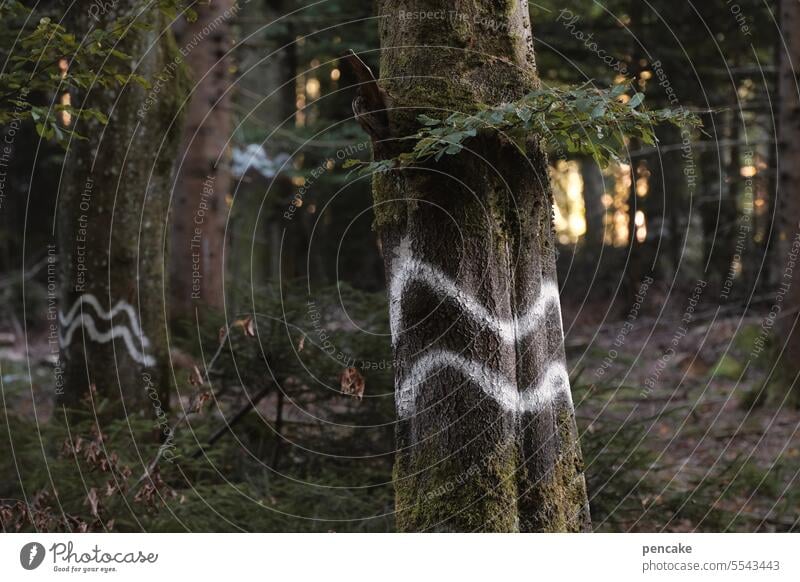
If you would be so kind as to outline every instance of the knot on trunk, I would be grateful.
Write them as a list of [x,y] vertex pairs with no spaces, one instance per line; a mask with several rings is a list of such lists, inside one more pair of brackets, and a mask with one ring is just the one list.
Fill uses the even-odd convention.
[[378,81],[372,71],[358,55],[351,50],[349,54],[345,56],[345,60],[353,71],[358,82],[356,96],[352,103],[354,117],[372,140],[377,159],[381,140],[389,138],[389,121],[387,112],[391,104],[391,100],[387,92],[379,86]]

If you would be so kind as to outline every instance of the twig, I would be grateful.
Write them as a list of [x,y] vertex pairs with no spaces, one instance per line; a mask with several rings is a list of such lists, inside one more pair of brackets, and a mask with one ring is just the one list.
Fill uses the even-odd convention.
[[0,280],[0,288],[4,288],[24,280],[28,280],[35,276],[47,263],[49,257],[45,256],[36,263],[27,271],[18,271]]
[[[228,324],[225,328],[216,351],[205,367],[205,380],[210,386],[210,374],[214,365],[221,354],[225,344],[229,338],[232,325],[239,325],[238,318],[234,323]],[[146,468],[144,472],[136,482],[131,490],[135,491],[142,482],[151,475],[164,455],[165,446],[160,446],[156,455]],[[189,415],[193,413],[195,406],[190,405],[189,411],[184,411],[171,428],[169,434],[172,439],[174,436],[176,429],[188,419]],[[216,396],[212,389],[212,396]]]
[[271,462],[271,467],[273,470],[277,470],[280,454],[282,439],[283,438],[281,434],[283,423],[283,417],[284,395],[283,391],[280,391],[278,395],[278,400],[276,410],[276,416],[275,427],[276,439]]
[[221,427],[210,437],[205,446],[199,447],[197,451],[193,453],[192,458],[199,458],[208,448],[212,446],[226,434],[229,432],[232,427],[236,424],[266,396],[271,391],[271,386],[267,386],[260,391],[243,406],[237,413],[232,416],[230,420],[225,422],[225,425]]

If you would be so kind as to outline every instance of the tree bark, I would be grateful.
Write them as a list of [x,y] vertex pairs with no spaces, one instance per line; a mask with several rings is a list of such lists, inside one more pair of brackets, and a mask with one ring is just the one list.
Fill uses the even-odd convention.
[[[63,404],[76,406],[91,386],[129,412],[150,409],[149,401],[164,408],[168,407],[168,362],[166,356],[164,241],[166,208],[173,181],[173,165],[182,128],[180,112],[184,101],[186,81],[174,42],[158,9],[146,10],[137,18],[149,26],[147,30],[131,30],[119,47],[137,62],[134,72],[149,80],[153,87],[149,91],[130,81],[121,89],[96,86],[73,102],[100,110],[110,118],[107,127],[92,119],[77,118],[75,130],[87,139],[73,142],[66,158],[65,184],[60,194],[58,213],[59,257],[61,275],[60,334],[64,380]],[[77,29],[85,31],[91,26],[110,26],[113,21],[141,10],[140,3],[133,0],[119,1],[95,23],[84,10]]]
[[[788,287],[783,307],[788,313],[780,319],[780,337],[785,338],[785,350],[783,356],[783,367],[788,385],[794,385],[800,370],[800,312],[796,311],[800,306],[800,281],[797,277],[797,268],[789,271],[789,261],[796,260],[797,246],[800,242],[800,196],[797,189],[800,182],[800,71],[800,4],[796,0],[781,0],[781,20],[782,38],[785,43],[780,49],[779,91],[780,95],[779,126],[779,169],[778,180],[779,187],[777,204],[781,210],[779,226],[776,276],[780,286]],[[795,387],[795,402],[800,404],[800,391]]]
[[228,142],[232,128],[232,116],[230,59],[224,55],[228,52],[229,22],[234,13],[232,0],[217,0],[209,3],[200,2],[194,6],[199,17],[184,29],[180,40],[194,85],[187,109],[183,148],[176,189],[171,208],[170,309],[172,316],[193,318],[195,306],[199,304],[222,309],[224,278],[223,254],[227,216],[226,196],[231,193],[231,178],[229,168]]
[[[377,225],[381,239],[388,281],[395,360],[398,419],[395,479],[398,530],[404,531],[579,531],[589,529],[587,497],[566,366],[555,266],[552,203],[546,157],[536,140],[529,140],[527,157],[499,135],[482,135],[470,142],[470,150],[422,168],[378,174],[373,182]],[[414,0],[403,3],[404,12],[389,0],[380,0],[381,74],[389,108],[385,135],[373,134],[376,157],[395,156],[411,144],[401,138],[415,133],[418,114],[441,115],[514,100],[538,86],[527,1]],[[434,10],[448,16],[442,19],[419,19],[413,15]]]

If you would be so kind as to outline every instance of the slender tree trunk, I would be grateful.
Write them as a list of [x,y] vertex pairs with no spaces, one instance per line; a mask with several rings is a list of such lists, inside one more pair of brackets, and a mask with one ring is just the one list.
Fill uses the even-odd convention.
[[[242,39],[249,39],[237,53],[241,75],[237,82],[237,101],[248,116],[264,126],[265,135],[272,135],[264,141],[253,144],[262,148],[267,158],[274,161],[290,150],[280,132],[294,128],[294,114],[296,110],[294,44],[290,44],[294,39],[291,21],[285,23],[286,32],[276,37],[272,27],[264,27],[262,22],[274,20],[287,12],[279,3],[250,2],[242,5],[240,28]],[[276,282],[280,279],[281,237],[283,214],[289,206],[293,196],[291,180],[286,171],[290,165],[279,176],[267,177],[253,169],[237,179],[235,186],[235,203],[232,209],[229,243],[231,251],[226,253],[227,275],[232,284],[226,290],[228,308],[237,311],[251,303],[253,290],[261,290],[268,281]],[[286,235],[292,234],[293,229],[288,229]],[[279,48],[290,45],[276,53]]]
[[170,289],[171,299],[170,311],[173,316],[193,316],[197,303],[222,309],[224,278],[223,251],[225,244],[225,227],[228,215],[225,197],[231,193],[228,146],[232,127],[230,58],[227,57],[230,21],[234,13],[232,0],[196,3],[197,19],[185,27],[180,38],[181,48],[192,77],[193,88],[187,111],[187,120],[177,186],[171,209]]
[[[732,281],[734,273],[738,271],[740,285],[744,280],[744,263],[745,257],[743,252],[740,256],[741,263],[738,270],[734,263],[737,254],[740,194],[742,182],[741,170],[742,162],[742,153],[738,142],[741,136],[740,130],[742,121],[739,112],[731,114],[730,123],[730,139],[732,143],[728,163],[727,196],[720,209],[720,224],[717,236],[720,253],[719,274],[723,282],[723,287]],[[742,245],[741,251],[747,250]],[[745,284],[744,289],[750,289]]]
[[[718,151],[708,151],[701,155],[703,171],[704,191],[700,209],[703,227],[704,249],[704,263],[711,293],[727,300],[739,294],[736,274],[733,263],[737,243],[738,191],[740,183],[740,151],[737,145],[732,145],[724,170],[726,179],[722,179],[720,172],[723,168]],[[731,114],[727,119],[727,128],[724,136],[734,144],[739,138],[740,119],[737,114]]]
[[[717,236],[720,222],[721,206],[723,198],[722,189],[722,163],[720,150],[701,150],[700,161],[702,180],[702,195],[698,206],[701,219],[703,236],[703,267],[710,285],[714,291],[714,295],[718,295],[725,275],[719,275],[723,269],[718,265],[723,261],[719,259],[723,254],[719,247]],[[707,114],[703,120],[703,125],[710,128],[714,126],[712,114]]]
[[[655,194],[664,197],[664,212],[667,232],[665,244],[669,256],[672,274],[677,272],[681,263],[683,249],[684,225],[687,221],[685,214],[687,195],[687,183],[684,177],[685,164],[681,151],[664,152],[661,165],[662,174],[658,183],[660,187]],[[681,142],[682,136],[680,131],[671,127],[663,127],[662,143],[676,144]],[[671,178],[666,180],[667,175]]]
[[[576,531],[589,529],[587,498],[565,358],[555,263],[551,192],[546,158],[538,144],[531,139],[527,158],[497,135],[473,139],[472,150],[422,169],[384,173],[375,178],[376,224],[381,237],[390,292],[391,320],[395,356],[398,421],[395,478],[398,528],[402,531]],[[527,1],[412,0],[404,3],[402,13],[391,0],[380,0],[381,71],[390,108],[386,132],[374,131],[376,157],[396,155],[408,142],[391,140],[415,133],[417,115],[473,110],[480,104],[495,104],[519,97],[538,86]],[[457,17],[444,20],[414,19],[413,14],[439,10]]]
[[[800,370],[800,324],[798,320],[800,305],[800,283],[797,266],[790,272],[789,262],[795,260],[800,239],[800,195],[797,188],[800,183],[800,4],[795,0],[781,0],[781,21],[782,37],[787,46],[781,48],[781,60],[779,85],[780,99],[779,122],[779,172],[778,179],[779,189],[777,202],[781,210],[778,237],[780,251],[777,256],[776,276],[780,286],[789,286],[783,308],[788,311],[780,320],[781,324],[780,337],[785,338],[784,369],[789,386],[794,383]],[[800,394],[800,390],[795,387],[795,395]],[[800,403],[800,396],[795,400]]]
[[[122,400],[127,412],[148,407],[151,398],[156,406],[167,407],[168,385],[164,312],[164,221],[173,178],[173,165],[182,129],[181,110],[185,96],[185,75],[173,41],[157,8],[144,11],[137,19],[151,28],[131,31],[120,46],[137,64],[135,72],[161,88],[148,90],[131,81],[123,89],[96,87],[72,101],[107,113],[110,122],[105,127],[92,119],[78,118],[75,129],[87,139],[73,142],[66,161],[65,185],[60,194],[58,211],[59,253],[61,269],[60,334],[65,385],[62,402],[74,406],[93,384],[99,393],[116,401]],[[132,0],[119,0],[98,24],[83,11],[78,27],[85,31],[91,26],[110,26],[113,20],[139,11],[142,3]]]
[[[647,180],[647,194],[640,199],[639,208],[644,215],[644,239],[639,243],[643,274],[650,273],[660,280],[666,271],[663,267],[668,248],[667,238],[669,229],[665,221],[666,211],[666,195],[662,159],[656,154],[650,154],[646,159],[647,163],[645,173],[642,177]],[[638,243],[639,237],[638,226],[634,223],[634,234]]]
[[[640,162],[644,159],[640,156],[634,157],[631,153],[630,163],[631,181],[628,199],[628,253],[624,276],[624,286],[622,294],[627,305],[633,305],[637,291],[644,275],[642,264],[643,260],[642,254],[643,246],[637,241],[635,220],[637,211],[642,210],[642,205],[636,192],[636,183],[639,176],[638,171]],[[642,56],[642,49],[638,41],[638,37],[646,33],[643,15],[644,4],[639,0],[629,0],[629,15],[630,20],[628,27],[631,32],[630,47],[630,64],[629,71],[635,87],[639,84],[642,68],[641,62]],[[642,142],[637,138],[631,138],[628,144],[629,152],[636,152],[642,147]]]
[[591,157],[585,157],[580,159],[580,168],[584,186],[583,194],[586,222],[586,230],[585,241],[588,250],[594,258],[599,254],[605,238],[605,220],[606,209],[602,202],[604,191],[604,180],[601,169]]

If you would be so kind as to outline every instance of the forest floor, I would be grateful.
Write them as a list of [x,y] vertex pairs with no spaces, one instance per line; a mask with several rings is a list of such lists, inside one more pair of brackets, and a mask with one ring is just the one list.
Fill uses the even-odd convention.
[[[717,309],[693,311],[688,319],[686,310],[664,310],[660,318],[642,314],[632,318],[617,314],[607,322],[599,321],[600,308],[576,310],[564,307],[566,342],[595,528],[601,531],[787,531],[800,528],[800,410],[774,398],[766,401],[758,396],[773,366],[769,351],[757,351],[763,318],[759,315],[725,314]],[[31,420],[34,391],[40,419],[47,414],[47,381],[53,374],[45,360],[46,342],[28,344],[29,353],[38,355],[29,371],[23,345],[0,348],[5,410]],[[369,479],[386,482],[379,497],[359,499],[359,512],[378,511],[391,504],[390,463],[384,463]],[[384,519],[376,529],[392,529],[391,522]],[[291,532],[294,522],[282,525]]]
[[[565,308],[569,360],[573,370],[575,398],[597,529],[616,531],[781,531],[800,529],[800,410],[776,395],[778,382],[767,382],[774,373],[770,350],[758,351],[763,318],[757,315],[725,315],[720,309],[666,314],[659,319],[641,316],[598,326],[598,321],[585,321],[569,326],[574,316]],[[771,399],[762,398],[764,384],[770,384]]]

